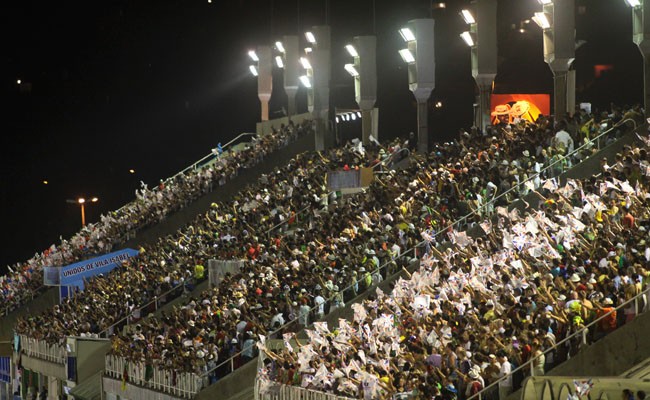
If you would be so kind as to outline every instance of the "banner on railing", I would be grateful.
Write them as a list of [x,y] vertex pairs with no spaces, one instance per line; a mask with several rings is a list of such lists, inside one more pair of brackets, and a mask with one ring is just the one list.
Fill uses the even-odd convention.
[[342,171],[331,171],[327,173],[327,185],[329,191],[336,191],[342,189],[351,189],[369,186],[372,181],[374,176],[374,172],[372,168],[361,168],[356,170]]
[[229,273],[232,275],[237,274],[242,268],[244,264],[244,260],[213,260],[208,260],[208,269],[210,286],[213,287],[219,285],[224,278],[227,273]]

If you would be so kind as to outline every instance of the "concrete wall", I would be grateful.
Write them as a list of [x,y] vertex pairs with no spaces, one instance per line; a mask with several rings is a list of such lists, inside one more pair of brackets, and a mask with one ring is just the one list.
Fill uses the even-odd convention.
[[[119,396],[121,400],[181,400],[181,396],[174,396],[150,390],[149,389],[140,387],[127,382],[125,386],[125,390],[122,390],[122,383],[121,381],[104,376],[102,381],[103,385],[103,391],[107,394],[105,398],[117,398],[113,396],[115,395]],[[229,397],[215,397],[215,399],[226,399]]]
[[100,341],[94,340],[89,340],[77,339],[77,383],[81,383],[88,379],[105,368],[105,354],[110,350],[111,345],[109,340]]
[[[0,320],[0,341],[13,341],[13,331],[17,318],[21,316],[27,316],[41,313],[46,310],[51,308],[58,303],[59,296],[58,287],[45,289],[44,293],[40,295],[33,300],[27,303],[18,309],[9,314]],[[4,353],[5,348],[0,348],[0,356],[10,356],[12,353]]]
[[211,400],[216,399],[247,398],[252,399],[255,378],[257,373],[257,359],[254,359],[227,376],[223,378],[215,384],[208,387],[200,392],[194,400]]

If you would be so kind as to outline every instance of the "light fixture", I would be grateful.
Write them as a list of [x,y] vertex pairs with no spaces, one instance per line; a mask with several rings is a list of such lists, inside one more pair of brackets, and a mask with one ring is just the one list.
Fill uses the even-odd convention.
[[42,182],[45,186],[46,185],[49,183],[47,180],[43,180]]
[[78,198],[77,201],[79,204],[83,204],[87,201],[83,198]]
[[281,56],[276,56],[275,58],[276,64],[278,68],[282,68],[284,67],[283,60]]
[[311,69],[312,67],[308,59],[304,57],[302,57],[301,56],[300,61],[304,69]]
[[92,203],[93,201],[93,203],[98,201],[99,199],[97,197],[93,197],[91,200]]
[[135,170],[133,169],[129,169],[129,173],[134,174],[135,172]]
[[523,34],[524,33],[527,31],[523,28],[521,28],[520,27],[519,32]]
[[359,110],[357,113],[357,116],[360,118],[362,118],[362,114]]
[[258,76],[258,71],[256,66],[250,64],[249,69],[253,76]]
[[310,43],[314,44],[316,43],[316,39],[313,33],[309,31],[304,33],[307,41]]
[[471,12],[467,9],[463,9],[461,12],[461,15],[464,20],[466,23],[467,24],[475,24],[476,22],[475,18],[474,17]]
[[353,45],[349,44],[345,46],[346,49],[350,55],[350,56],[354,57],[358,57],[358,53]]
[[350,121],[350,116],[349,114],[345,114],[344,116],[346,121]]
[[306,88],[310,88],[312,87],[311,82],[308,76],[304,75],[303,75],[299,77],[299,78],[301,82]]
[[337,115],[335,118],[335,122],[338,123],[339,123],[339,118]]
[[465,42],[467,45],[471,47],[475,45],[475,43],[471,33],[467,31],[464,32],[460,34],[460,36]]
[[410,51],[409,49],[402,49],[398,51],[403,60],[407,63],[414,63],[415,61],[415,59],[413,55]]
[[344,68],[352,77],[356,77],[360,75],[353,64],[345,64]]
[[540,28],[545,29],[549,29],[551,25],[547,16],[544,12],[536,12],[532,18],[532,19]]
[[633,8],[639,7],[641,5],[639,0],[625,0],[628,5]]
[[357,117],[355,113],[352,113],[351,116],[351,118],[353,121],[356,120]]
[[440,2],[436,4],[432,7],[434,8],[441,9],[445,9],[446,7],[446,3],[444,2]]
[[19,85],[20,85],[22,81],[19,79],[17,81],[18,86]]
[[403,28],[399,30],[399,32],[405,42],[413,41],[417,40],[416,39],[412,31],[408,28]]
[[278,41],[276,41],[275,45],[278,51],[282,52],[280,53],[285,53],[285,50],[283,46],[282,42]]
[[259,59],[255,51],[254,50],[250,50],[248,53],[249,56],[253,61],[258,62],[259,60]]
[[313,49],[311,48],[313,47],[306,47],[304,50],[306,54],[311,53]]
[[553,0],[538,0],[539,3],[543,5],[547,5],[552,3]]
[[441,101],[437,101],[435,104],[435,108],[442,108],[443,104]]

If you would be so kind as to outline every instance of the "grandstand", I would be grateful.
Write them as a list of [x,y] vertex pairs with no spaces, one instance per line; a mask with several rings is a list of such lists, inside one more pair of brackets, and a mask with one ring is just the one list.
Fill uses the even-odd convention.
[[[135,201],[15,268],[13,276],[3,280],[5,309],[0,340],[0,392],[4,395],[16,380],[23,399],[46,393],[48,398],[107,399],[443,399],[553,399],[567,396],[609,398],[627,390],[648,390],[650,347],[644,335],[650,324],[648,299],[650,267],[650,143],[648,128],[637,107],[597,125],[586,110],[563,122],[542,114],[535,122],[500,123],[485,131],[462,132],[452,142],[436,143],[428,153],[415,151],[414,138],[365,143],[358,141],[316,152],[312,121],[307,118],[260,135],[247,146],[224,155],[219,150],[151,190],[143,185]],[[139,254],[106,273],[90,277],[72,297],[60,298],[51,290],[40,296],[43,266],[65,266],[124,246],[138,249]]]

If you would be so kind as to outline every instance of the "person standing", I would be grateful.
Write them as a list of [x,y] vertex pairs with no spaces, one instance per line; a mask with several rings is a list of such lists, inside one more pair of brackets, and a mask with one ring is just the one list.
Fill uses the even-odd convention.
[[512,372],[512,366],[507,357],[504,351],[500,351],[497,356],[500,363],[501,367],[499,374],[500,379],[498,384],[499,394],[499,400],[504,400],[512,393],[513,389],[513,384],[511,372]]

